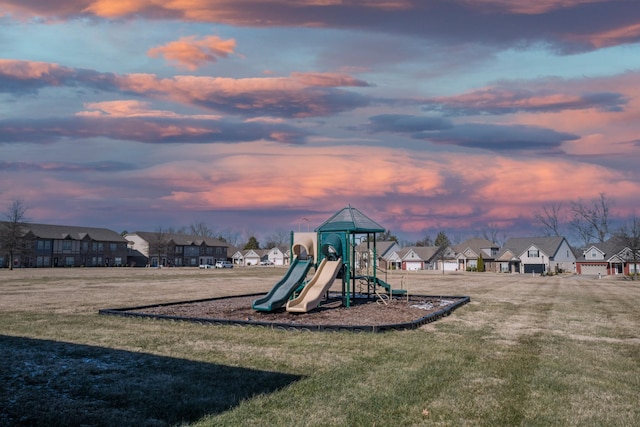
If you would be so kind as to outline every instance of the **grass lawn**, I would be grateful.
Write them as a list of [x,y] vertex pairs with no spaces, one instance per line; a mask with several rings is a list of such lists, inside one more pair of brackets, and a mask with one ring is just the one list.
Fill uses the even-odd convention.
[[424,272],[389,276],[391,283],[403,283],[411,292],[432,295],[469,295],[472,301],[447,317],[416,330],[373,334],[293,332],[246,327],[218,326],[97,315],[100,308],[115,308],[267,291],[286,271],[282,268],[265,267],[223,270],[109,268],[0,270],[0,426],[28,425],[67,426],[154,426],[177,425],[204,426],[580,426],[640,426],[640,304],[640,282],[575,276],[534,277],[527,275],[480,273],[443,274]]

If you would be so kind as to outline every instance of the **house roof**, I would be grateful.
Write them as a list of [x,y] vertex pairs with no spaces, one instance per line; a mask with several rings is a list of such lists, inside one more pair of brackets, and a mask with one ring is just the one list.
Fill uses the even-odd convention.
[[608,260],[624,251],[627,247],[622,239],[617,237],[613,237],[608,240],[604,242],[600,242],[591,244],[577,254],[576,257],[578,261],[585,261],[585,254],[592,248],[596,248],[601,251],[604,255],[605,260]]
[[514,255],[518,257],[528,249],[529,247],[534,246],[548,256],[554,256],[566,238],[563,237],[550,236],[552,237],[528,237],[510,238],[499,252],[495,258],[499,258],[509,249]]
[[[378,257],[384,257],[393,247],[399,245],[394,241],[376,241],[376,253]],[[356,246],[356,251],[361,252],[366,251],[368,247],[368,242],[362,242]],[[372,249],[373,247],[371,246],[368,248]],[[371,245],[373,243],[369,242]]]
[[348,205],[348,206],[339,211],[319,226],[314,231],[318,232],[339,231],[346,231],[354,233],[381,233],[385,231],[385,228],[365,215],[359,210]]
[[417,246],[405,248],[397,253],[403,261],[411,252],[415,253],[418,257],[417,261],[432,261],[433,257],[437,255],[441,248],[437,246],[425,246],[423,247]]
[[487,239],[481,238],[471,238],[459,244],[454,246],[453,249],[457,254],[462,254],[469,249],[477,256],[481,255],[485,259],[489,259],[493,258],[491,254],[491,249],[500,247]]
[[[174,245],[187,246],[203,246],[201,245],[220,247],[229,247],[228,244],[219,239],[211,237],[190,235],[181,233],[163,233],[168,241],[173,241]],[[159,233],[155,232],[144,232],[138,231],[134,233],[143,239],[148,242],[152,242],[156,240]]]
[[56,225],[27,223],[22,225],[26,233],[32,233],[36,238],[61,240],[65,239],[78,240],[90,240],[108,242],[117,242],[124,243],[128,242],[125,238],[115,231],[103,228]]

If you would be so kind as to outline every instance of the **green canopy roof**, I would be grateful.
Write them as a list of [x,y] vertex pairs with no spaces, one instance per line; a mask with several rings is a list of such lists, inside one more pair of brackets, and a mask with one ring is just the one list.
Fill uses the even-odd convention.
[[316,232],[326,232],[339,231],[357,233],[381,233],[385,231],[385,228],[365,215],[357,209],[352,207],[349,205],[338,212],[315,229]]

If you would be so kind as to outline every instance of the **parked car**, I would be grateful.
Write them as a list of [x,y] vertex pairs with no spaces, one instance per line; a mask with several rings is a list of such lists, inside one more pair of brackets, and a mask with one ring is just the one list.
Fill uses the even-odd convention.
[[260,265],[265,266],[273,265],[275,264],[271,261],[269,260],[265,260],[260,262]]
[[201,269],[213,269],[214,267],[214,265],[208,264],[202,264],[198,267]]
[[217,261],[215,265],[216,268],[233,268],[233,264],[231,262],[227,261]]

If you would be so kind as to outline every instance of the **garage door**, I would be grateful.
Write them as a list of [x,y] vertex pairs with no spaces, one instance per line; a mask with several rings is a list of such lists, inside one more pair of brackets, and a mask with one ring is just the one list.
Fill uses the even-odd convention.
[[444,264],[444,270],[447,271],[456,271],[458,267],[458,263],[455,261],[445,261]]
[[524,267],[524,273],[536,273],[540,274],[544,272],[545,270],[545,265],[543,264],[525,264]]
[[586,275],[606,275],[607,273],[607,269],[606,265],[598,264],[581,264],[581,274]]
[[406,270],[412,271],[421,270],[422,268],[422,263],[420,262],[406,262]]

